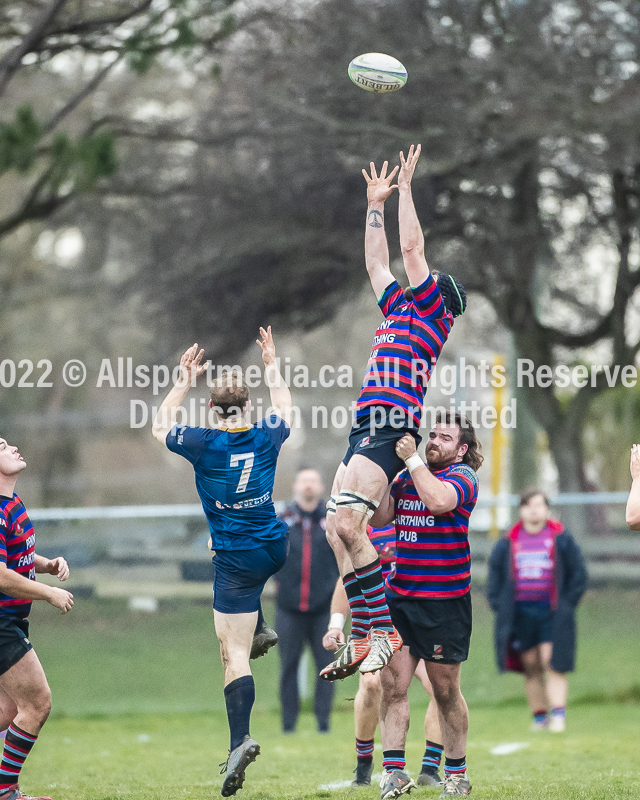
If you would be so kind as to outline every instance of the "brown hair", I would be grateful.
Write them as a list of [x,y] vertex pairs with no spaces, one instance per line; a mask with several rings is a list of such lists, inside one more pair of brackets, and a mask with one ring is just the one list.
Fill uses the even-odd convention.
[[536,487],[529,487],[523,491],[520,495],[519,502],[519,507],[527,505],[533,497],[541,495],[548,509],[550,506],[549,500],[546,494],[541,490]]
[[249,399],[249,390],[244,382],[242,372],[237,370],[223,372],[210,389],[210,397],[215,411],[222,419],[241,414],[244,410]]
[[484,456],[481,452],[481,444],[477,437],[473,426],[470,420],[459,413],[444,412],[437,415],[436,422],[447,424],[456,424],[460,430],[459,445],[466,444],[468,449],[463,456],[463,463],[468,464],[475,472],[480,468],[484,460]]

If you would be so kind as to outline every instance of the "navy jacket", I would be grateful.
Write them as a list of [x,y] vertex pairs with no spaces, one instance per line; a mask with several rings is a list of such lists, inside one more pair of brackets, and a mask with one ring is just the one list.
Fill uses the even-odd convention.
[[325,504],[322,500],[313,512],[303,512],[295,502],[288,507],[281,517],[288,526],[289,531],[287,560],[284,567],[275,575],[278,586],[277,607],[285,611],[315,613],[329,613],[332,596],[339,573],[335,557],[325,535]]
[[[550,520],[550,526],[555,534],[555,592],[552,598],[553,620],[551,669],[562,673],[572,671],[575,665],[576,634],[575,611],[586,589],[588,576],[581,550],[569,532],[558,521]],[[487,588],[488,601],[495,614],[494,641],[498,667],[502,671],[508,670],[523,671],[519,655],[511,646],[513,621],[515,608],[515,584],[511,543],[517,526],[514,526],[493,548],[489,561]]]

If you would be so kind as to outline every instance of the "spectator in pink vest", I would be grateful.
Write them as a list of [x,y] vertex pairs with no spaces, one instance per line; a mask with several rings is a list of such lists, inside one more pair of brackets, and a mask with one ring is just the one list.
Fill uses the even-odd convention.
[[522,494],[520,500],[520,519],[495,546],[490,556],[487,592],[490,605],[495,614],[495,636],[496,656],[500,670],[523,671],[528,702],[533,715],[533,730],[548,729],[554,732],[564,732],[568,687],[566,674],[574,669],[576,638],[575,610],[586,588],[587,574],[580,548],[562,524],[550,516],[549,502],[544,493],[537,489],[530,489]]

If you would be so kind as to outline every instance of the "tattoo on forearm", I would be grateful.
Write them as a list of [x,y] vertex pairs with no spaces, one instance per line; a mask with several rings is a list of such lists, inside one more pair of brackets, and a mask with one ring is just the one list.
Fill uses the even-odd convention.
[[369,226],[375,228],[379,228],[383,227],[383,216],[382,212],[374,209],[369,212],[368,217],[369,222]]

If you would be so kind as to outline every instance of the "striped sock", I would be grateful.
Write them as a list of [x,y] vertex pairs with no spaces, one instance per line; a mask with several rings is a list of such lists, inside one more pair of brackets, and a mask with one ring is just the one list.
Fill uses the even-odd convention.
[[404,770],[406,766],[405,750],[387,750],[383,752],[383,758],[382,762],[383,770],[390,772],[396,770]]
[[385,596],[381,565],[379,558],[364,567],[354,569],[361,592],[365,599],[368,608],[371,628],[390,632],[394,630]]
[[7,729],[0,767],[0,793],[10,786],[17,783],[23,764],[36,741],[37,737],[22,730],[13,723]]
[[551,716],[555,718],[566,718],[566,706],[561,706],[559,707],[552,707],[550,711]]
[[445,757],[445,764],[444,766],[445,778],[451,775],[463,775],[466,771],[466,756],[459,759],[456,759]]
[[369,630],[369,613],[365,599],[361,592],[355,572],[351,572],[343,577],[343,582],[347,596],[351,613],[351,636],[354,638],[367,638]]
[[361,740],[356,737],[356,753],[358,762],[365,762],[369,763],[373,760],[374,744],[374,739],[368,740]]
[[422,771],[427,772],[437,772],[440,765],[443,752],[443,745],[427,740],[425,752],[422,761]]
[[547,722],[547,709],[540,709],[535,711],[533,717],[534,715],[534,724],[543,724]]

